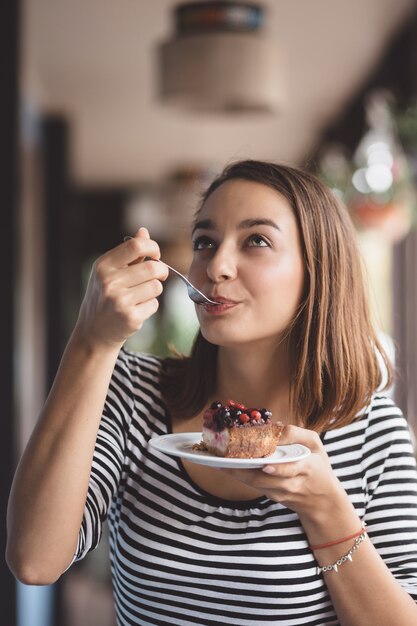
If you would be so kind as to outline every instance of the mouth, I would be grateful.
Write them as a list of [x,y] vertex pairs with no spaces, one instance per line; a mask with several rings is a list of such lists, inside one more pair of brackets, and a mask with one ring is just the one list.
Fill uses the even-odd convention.
[[203,305],[203,308],[209,313],[213,315],[218,315],[227,311],[233,308],[239,304],[239,302],[222,297],[218,296],[214,296],[210,295],[210,299],[216,303],[212,305]]
[[233,305],[239,304],[237,303],[239,302],[229,299],[225,298],[220,296],[211,295],[209,296],[211,300],[218,304]]

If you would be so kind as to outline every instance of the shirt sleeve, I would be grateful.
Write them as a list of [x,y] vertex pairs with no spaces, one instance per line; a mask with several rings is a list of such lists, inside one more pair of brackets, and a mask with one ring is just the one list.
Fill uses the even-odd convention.
[[87,553],[98,546],[102,533],[102,525],[107,516],[111,502],[117,491],[125,458],[126,441],[134,405],[131,379],[128,358],[122,349],[117,360],[111,379],[96,441],[82,523],[79,533],[76,551],[71,564],[85,557]]
[[367,506],[364,520],[371,540],[391,572],[402,587],[417,601],[417,476],[415,454],[408,425],[400,410],[388,399],[384,399],[382,403],[372,410],[365,441],[363,462],[367,489]]

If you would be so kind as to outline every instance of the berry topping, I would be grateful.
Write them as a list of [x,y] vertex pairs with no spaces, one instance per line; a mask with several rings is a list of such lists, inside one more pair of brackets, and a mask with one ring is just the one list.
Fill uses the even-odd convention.
[[241,410],[246,410],[246,407],[242,404],[238,403],[233,400],[228,400],[226,404],[231,407],[234,407]]
[[246,408],[244,405],[229,399],[225,405],[222,405],[220,401],[214,401],[204,413],[204,420],[205,426],[219,432],[226,428],[252,426],[269,423],[270,422],[271,412],[264,408],[259,409],[253,408]]

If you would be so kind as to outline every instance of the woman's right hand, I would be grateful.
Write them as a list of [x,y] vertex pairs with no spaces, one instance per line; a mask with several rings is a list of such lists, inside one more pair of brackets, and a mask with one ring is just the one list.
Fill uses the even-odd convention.
[[146,228],[140,228],[134,237],[116,247],[97,259],[93,266],[74,333],[89,344],[112,347],[119,349],[128,337],[141,328],[145,320],[157,311],[159,304],[157,298],[162,292],[162,282],[168,277],[168,269],[164,264],[151,261],[144,261],[145,257],[160,259],[160,250],[158,244],[151,239]]

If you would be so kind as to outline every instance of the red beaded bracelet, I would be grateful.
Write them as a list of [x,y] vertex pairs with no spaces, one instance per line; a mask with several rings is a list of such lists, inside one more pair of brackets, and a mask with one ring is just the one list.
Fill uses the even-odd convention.
[[310,545],[310,549],[314,551],[334,546],[345,542],[358,537],[362,534],[364,529],[366,525],[364,521],[360,530],[353,534],[338,540],[319,545]]

